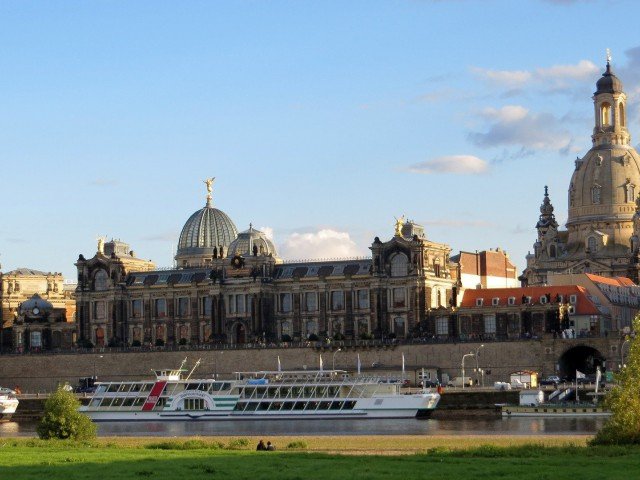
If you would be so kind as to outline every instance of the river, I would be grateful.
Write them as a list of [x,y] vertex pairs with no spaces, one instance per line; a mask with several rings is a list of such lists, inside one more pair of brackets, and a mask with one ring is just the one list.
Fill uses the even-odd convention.
[[[603,424],[606,418],[505,418],[481,417],[477,418],[419,420],[411,419],[347,420],[300,420],[290,421],[262,420],[220,421],[214,422],[194,421],[146,422],[107,422],[98,424],[98,436],[156,436],[161,437],[188,436],[245,435],[249,436],[272,435],[593,435]],[[31,437],[36,435],[34,422],[9,422],[0,424],[0,437]]]

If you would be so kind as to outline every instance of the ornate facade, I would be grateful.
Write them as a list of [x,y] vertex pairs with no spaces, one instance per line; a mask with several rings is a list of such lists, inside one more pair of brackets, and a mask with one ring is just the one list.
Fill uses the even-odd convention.
[[77,304],[80,339],[96,345],[131,345],[204,344],[214,342],[242,343],[257,341],[292,341],[319,338],[404,338],[418,334],[432,309],[446,310],[455,296],[455,284],[449,264],[450,247],[427,239],[422,227],[410,221],[397,221],[395,235],[383,242],[377,236],[371,246],[372,259],[357,258],[332,261],[286,262],[280,259],[272,242],[261,232],[252,227],[238,234],[232,220],[223,212],[212,207],[209,182],[207,204],[189,218],[181,232],[175,269],[158,270],[152,263],[136,259],[124,243],[112,241],[104,244],[90,260],[81,255],[76,264],[78,271]]
[[632,258],[632,247],[636,253],[637,259],[638,242],[633,243],[633,238],[639,238],[640,220],[634,220],[640,177],[640,157],[631,144],[631,139],[627,127],[626,98],[621,81],[613,74],[609,59],[606,70],[597,83],[593,98],[595,118],[592,139],[592,148],[581,158],[577,158],[568,191],[569,212],[565,230],[560,230],[555,218],[553,206],[546,186],[537,226],[538,236],[533,253],[527,256],[527,266],[521,278],[524,284],[533,285],[547,284],[549,274],[590,273],[610,277],[630,275],[637,280],[637,271],[639,263]]

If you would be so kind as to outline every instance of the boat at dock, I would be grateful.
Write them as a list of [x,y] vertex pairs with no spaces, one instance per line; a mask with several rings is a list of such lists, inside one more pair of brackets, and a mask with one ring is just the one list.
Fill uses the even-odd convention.
[[412,418],[428,418],[436,407],[440,399],[440,394],[425,389],[416,393],[406,394],[401,391],[402,384],[385,382],[378,376],[352,375],[342,370],[260,371],[235,373],[233,381],[213,378],[191,379],[191,373],[183,378],[185,371],[181,368],[173,370],[155,370],[155,379],[140,381],[99,382],[90,402],[79,409],[94,421],[205,420],[205,421],[259,419]]
[[[569,388],[553,391],[546,400],[543,390],[525,390],[520,392],[519,399],[519,405],[497,405],[500,409],[503,418],[516,417],[607,417],[611,415],[611,412],[595,402],[580,402],[575,396],[575,390]],[[597,400],[598,396],[597,391],[593,396]]]
[[11,419],[17,408],[19,403],[15,391],[8,388],[0,387],[0,422],[7,422]]

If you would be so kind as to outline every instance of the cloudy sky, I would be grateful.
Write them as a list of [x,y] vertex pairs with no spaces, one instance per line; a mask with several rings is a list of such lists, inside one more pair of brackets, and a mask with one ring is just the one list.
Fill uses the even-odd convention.
[[640,38],[628,22],[640,15],[640,3],[632,0],[541,0],[235,1],[37,2],[3,0],[0,4],[0,149],[2,216],[0,227],[0,261],[4,271],[19,267],[61,272],[74,279],[77,254],[94,255],[97,235],[123,239],[141,256],[169,267],[182,224],[205,203],[204,179],[215,175],[214,202],[244,231],[250,223],[271,233],[282,257],[289,259],[364,256],[375,235],[385,240],[393,234],[394,218],[403,215],[425,226],[428,238],[449,244],[454,251],[503,247],[520,269],[532,244],[544,185],[548,185],[559,222],[566,221],[567,189],[575,158],[590,149],[593,120],[592,93],[605,64],[605,48],[612,50],[614,68],[629,95],[629,126],[634,143],[640,134]]

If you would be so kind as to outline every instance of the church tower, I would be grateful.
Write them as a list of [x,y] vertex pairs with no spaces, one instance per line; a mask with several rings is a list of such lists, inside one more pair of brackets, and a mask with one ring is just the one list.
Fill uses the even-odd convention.
[[[545,201],[541,209],[541,216],[537,226],[538,239],[534,245],[534,255],[527,256],[527,268],[521,278],[523,282],[531,285],[547,283],[548,273],[579,273],[588,272],[606,276],[627,276],[631,254],[631,241],[634,231],[635,202],[640,184],[640,157],[631,144],[631,138],[627,127],[626,108],[627,98],[621,81],[613,72],[610,56],[608,54],[605,71],[596,84],[596,90],[592,98],[594,107],[594,123],[591,149],[581,158],[577,158],[568,191],[569,212],[565,231],[556,231],[554,243],[547,238],[551,229],[545,225],[538,226],[553,217],[553,207]],[[550,211],[545,217],[544,208]],[[552,257],[550,248],[554,244]]]

